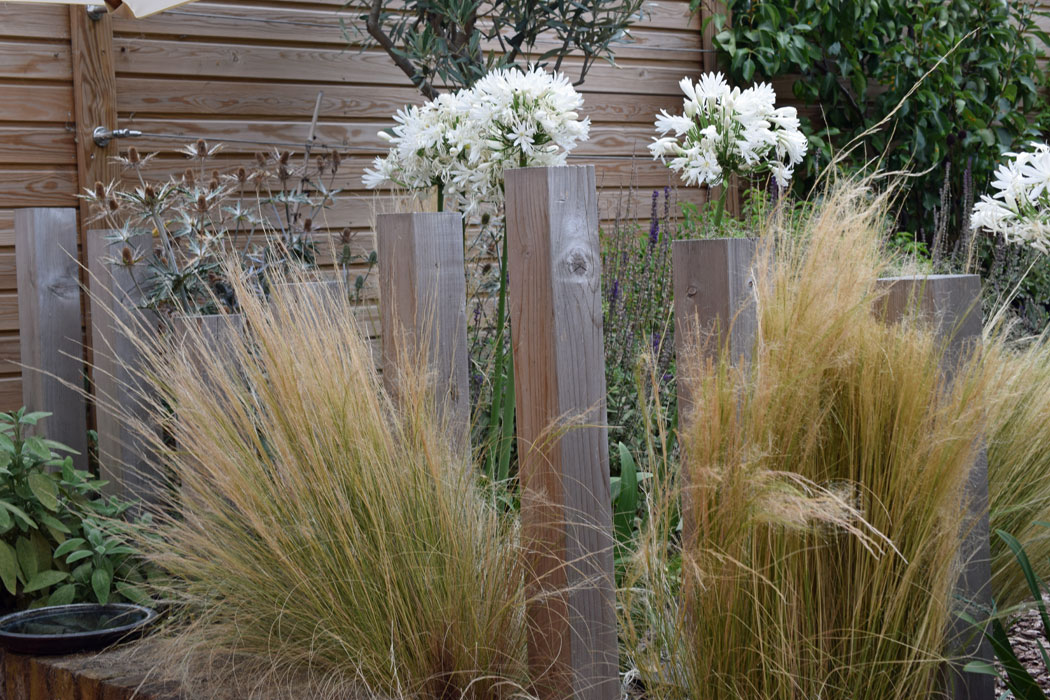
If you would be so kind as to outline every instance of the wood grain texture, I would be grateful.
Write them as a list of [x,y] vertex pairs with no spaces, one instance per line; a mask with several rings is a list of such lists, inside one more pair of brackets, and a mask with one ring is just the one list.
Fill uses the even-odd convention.
[[[205,78],[274,80],[298,80],[305,76],[318,83],[353,83],[409,86],[408,78],[393,64],[385,53],[378,50],[352,51],[336,48],[253,46],[234,44],[210,44],[122,37],[114,38],[117,71],[125,74],[182,77],[188,73]],[[636,62],[614,65],[596,63],[580,90],[585,93],[594,91],[645,94],[665,94],[676,87],[683,74],[696,64],[691,60],[671,62],[663,61]],[[575,76],[581,61],[568,59],[562,64],[566,74]]]
[[[78,192],[93,188],[96,182],[107,184],[119,178],[119,169],[112,160],[118,153],[117,142],[113,141],[106,147],[99,147],[93,142],[92,133],[95,127],[117,128],[116,95],[116,84],[113,53],[112,20],[108,14],[98,20],[90,20],[82,6],[69,6],[73,71],[74,114],[76,130]],[[81,205],[82,220],[89,219],[88,205],[84,201]]]
[[39,657],[26,656],[0,651],[0,698],[7,700],[175,700],[189,697],[175,685],[151,680],[141,660],[129,660],[117,652],[89,653],[69,656]]
[[522,490],[521,515],[524,541],[530,552],[529,609],[529,661],[538,694],[544,700],[610,700],[618,696],[618,663],[613,589],[611,516],[605,390],[597,205],[594,166],[514,169],[506,174],[509,293],[516,394],[518,449]]
[[71,166],[42,166],[34,168],[18,166],[0,168],[0,207],[11,208],[34,206],[52,206],[59,207],[76,205],[76,170]]
[[135,280],[145,274],[145,263],[137,263],[133,270],[110,263],[113,253],[106,238],[111,231],[94,229],[87,232],[87,265],[89,277],[90,339],[92,350],[92,380],[101,478],[109,481],[103,492],[145,502],[156,502],[164,486],[159,467],[129,421],[144,421],[146,413],[139,399],[147,389],[139,374],[141,367],[139,352],[127,332],[146,332],[157,327],[153,314],[139,310]]
[[[675,349],[680,376],[686,376],[690,370],[690,363],[699,361],[703,356],[716,362],[722,353],[728,353],[731,363],[750,363],[758,328],[757,307],[755,300],[755,265],[758,261],[758,242],[754,239],[723,239],[673,241],[672,246],[672,278],[675,319]],[[680,422],[686,425],[692,416],[693,404],[687,380],[676,383]],[[695,519],[690,498],[690,488],[684,489],[681,519],[685,540],[692,541],[695,531]],[[685,479],[690,482],[690,474],[686,472]]]
[[379,266],[380,303],[382,323],[384,380],[393,396],[399,396],[398,374],[390,370],[405,361],[426,363],[433,374],[433,389],[440,417],[448,424],[451,443],[460,453],[469,454],[470,408],[469,402],[465,267],[462,217],[456,212],[391,214],[377,216],[376,231]]
[[71,54],[69,45],[36,42],[0,41],[0,78],[8,79],[66,81],[70,80],[72,76]]
[[[885,294],[878,302],[877,313],[888,322],[917,319],[934,327],[945,343],[945,354],[941,368],[950,380],[958,366],[980,341],[982,330],[980,296],[981,284],[978,275],[933,275],[926,277],[900,277],[879,279],[879,287]],[[968,516],[961,525],[964,536],[960,557],[965,564],[956,585],[957,604],[980,621],[992,606],[988,476],[987,453],[982,447],[970,472],[967,490]],[[990,700],[995,697],[994,678],[981,674],[962,672],[961,667],[967,660],[979,659],[991,664],[994,654],[984,634],[974,637],[972,626],[957,619],[951,627],[957,649],[950,652],[965,657],[954,663],[950,681],[952,696],[955,700]],[[983,436],[975,436],[975,440],[983,442]]]
[[0,34],[1,38],[60,40],[69,38],[68,10],[61,4],[30,4],[22,2],[0,2]]
[[8,126],[0,125],[0,144],[4,144],[0,151],[0,167],[6,164],[48,164],[73,165],[76,161],[73,135],[71,130],[58,126],[35,125],[31,123],[23,126]]
[[675,306],[675,335],[676,351],[681,359],[689,352],[729,352],[732,362],[750,362],[757,326],[757,307],[755,303],[755,270],[758,248],[756,239],[732,239],[682,240],[672,243],[672,269]]
[[[193,79],[158,80],[119,75],[117,89],[118,111],[139,117],[172,118],[182,115],[195,116],[256,118],[310,115],[319,88],[307,81],[293,83],[267,82],[209,81],[207,90],[202,90],[200,82]],[[361,120],[387,120],[401,107],[423,101],[418,91],[410,87],[349,85],[325,85],[320,116],[325,120],[340,117]],[[681,96],[655,96],[644,101],[632,96],[609,92],[589,94],[581,113],[596,123],[614,122],[651,125],[654,115],[661,109],[673,111],[681,108]]]
[[73,208],[22,209],[16,213],[18,298],[21,323],[20,336],[21,363],[25,367],[22,380],[23,404],[30,411],[48,411],[53,414],[43,423],[42,432],[50,438],[65,444],[79,452],[73,458],[76,467],[87,470],[87,405],[82,392],[84,373],[79,264],[77,257],[77,213]]

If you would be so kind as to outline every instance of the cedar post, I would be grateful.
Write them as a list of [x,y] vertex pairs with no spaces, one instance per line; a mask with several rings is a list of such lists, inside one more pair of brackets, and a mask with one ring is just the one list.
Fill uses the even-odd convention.
[[[975,275],[933,275],[928,277],[903,277],[880,279],[879,286],[887,294],[880,302],[880,316],[889,322],[896,322],[914,314],[933,324],[946,343],[942,369],[950,380],[959,362],[981,337],[980,278]],[[968,486],[968,518],[962,525],[965,536],[960,555],[965,565],[956,584],[956,596],[962,600],[967,612],[979,619],[992,608],[990,553],[988,469],[986,452],[982,447],[971,469]],[[954,668],[950,684],[954,700],[990,700],[995,697],[994,677],[961,671],[961,665],[973,658],[992,663],[994,654],[986,637],[974,631],[968,623],[956,618],[951,631],[952,640],[963,657]]]
[[[718,353],[728,352],[730,360],[746,364],[750,362],[758,326],[753,265],[757,257],[758,243],[755,238],[722,239],[675,241],[672,245],[672,267],[675,325],[675,348],[679,371],[677,386],[680,424],[687,420],[692,407],[687,381],[683,381],[683,371],[689,353],[698,352],[712,353],[716,362]],[[683,490],[682,523],[684,538],[688,542],[696,535],[690,499],[690,489]]]
[[[755,278],[752,267],[756,259],[758,244],[756,239],[744,238],[734,239],[723,238],[706,240],[683,240],[672,243],[672,268],[675,323],[675,349],[678,357],[684,358],[689,351],[729,352],[731,360],[746,363],[750,361],[758,324],[755,298]],[[679,383],[679,410],[688,405],[685,383]]]
[[597,206],[594,167],[588,165],[510,170],[505,175],[510,315],[515,379],[523,539],[530,558],[528,657],[536,692],[542,700],[612,700],[618,696],[618,657],[614,600],[613,549],[609,476]]
[[23,376],[23,403],[29,411],[48,411],[53,415],[45,421],[40,432],[76,450],[73,460],[77,468],[87,470],[87,408],[83,393],[73,387],[82,387],[84,380],[80,283],[80,267],[77,257],[77,211],[71,208],[33,208],[17,210],[15,214],[17,286],[19,310],[21,363],[26,367]]
[[376,224],[382,328],[382,363],[385,381],[392,395],[397,396],[397,369],[399,361],[425,357],[431,371],[436,372],[435,389],[440,416],[449,424],[452,444],[465,455],[469,450],[470,409],[469,401],[466,312],[466,291],[462,216],[455,212],[378,215]]
[[161,468],[144,442],[127,419],[146,420],[141,404],[142,392],[147,391],[138,373],[140,352],[125,330],[144,331],[152,328],[157,319],[152,314],[140,310],[135,281],[146,274],[145,263],[137,262],[132,270],[111,261],[110,257],[119,257],[121,251],[112,251],[106,238],[111,232],[107,230],[89,230],[87,234],[87,247],[90,303],[90,334],[92,347],[100,477],[110,482],[102,489],[104,493],[152,503],[159,499],[163,485]]

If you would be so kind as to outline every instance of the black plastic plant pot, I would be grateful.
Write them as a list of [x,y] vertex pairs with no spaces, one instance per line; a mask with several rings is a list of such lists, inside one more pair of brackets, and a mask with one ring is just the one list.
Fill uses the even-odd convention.
[[114,603],[109,605],[87,604],[75,604],[45,607],[10,614],[0,618],[0,647],[15,653],[37,655],[54,655],[101,650],[118,642],[136,639],[157,619],[157,612],[144,606],[127,603]]

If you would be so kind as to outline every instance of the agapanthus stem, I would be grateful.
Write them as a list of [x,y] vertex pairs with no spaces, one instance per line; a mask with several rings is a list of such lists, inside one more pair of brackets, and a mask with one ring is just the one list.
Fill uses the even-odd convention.
[[444,184],[439,180],[436,184],[437,192],[437,212],[444,212]]
[[729,189],[728,184],[723,182],[720,195],[715,205],[714,223],[714,227],[716,235],[720,235],[722,232],[722,222],[726,200]]

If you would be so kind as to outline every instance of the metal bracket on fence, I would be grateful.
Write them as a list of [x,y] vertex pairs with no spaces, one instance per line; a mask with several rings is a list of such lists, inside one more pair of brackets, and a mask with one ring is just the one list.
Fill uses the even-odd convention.
[[114,139],[139,137],[143,134],[141,131],[128,128],[120,128],[111,130],[103,126],[97,126],[92,132],[92,137],[95,144],[100,147],[105,147]]
[[106,5],[102,4],[92,4],[86,6],[86,13],[89,19],[93,21],[98,21],[108,14],[108,9]]

